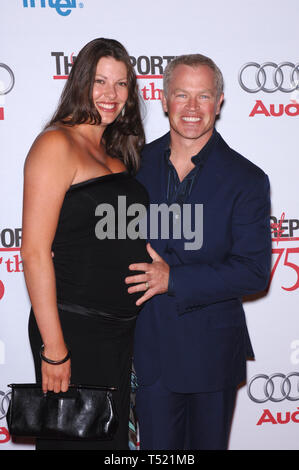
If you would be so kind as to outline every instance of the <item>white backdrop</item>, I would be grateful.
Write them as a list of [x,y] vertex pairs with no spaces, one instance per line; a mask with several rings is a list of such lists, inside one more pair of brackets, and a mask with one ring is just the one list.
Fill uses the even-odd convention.
[[[158,90],[162,87],[161,75],[168,60],[175,55],[198,52],[210,56],[223,71],[225,82],[225,101],[217,127],[229,145],[263,168],[270,178],[272,193],[273,242],[273,277],[268,294],[245,302],[246,317],[256,356],[248,365],[248,382],[239,390],[229,449],[299,449],[299,344],[298,309],[299,265],[298,138],[299,90],[287,91],[298,85],[298,29],[299,7],[298,0],[243,0],[216,0],[212,2],[167,0],[146,2],[135,0],[104,2],[100,0],[0,0],[0,139],[1,156],[0,199],[1,203],[0,222],[0,450],[32,449],[31,445],[11,443],[5,417],[9,399],[7,383],[34,381],[34,369],[27,336],[29,303],[23,277],[19,248],[21,232],[23,168],[24,160],[32,142],[54,110],[71,65],[71,60],[88,41],[97,37],[115,38],[125,45],[134,62],[146,111],[144,123],[148,142],[168,131],[168,123],[162,111]],[[239,70],[250,62],[256,63],[245,68],[239,80]],[[280,374],[269,380],[272,374]]]

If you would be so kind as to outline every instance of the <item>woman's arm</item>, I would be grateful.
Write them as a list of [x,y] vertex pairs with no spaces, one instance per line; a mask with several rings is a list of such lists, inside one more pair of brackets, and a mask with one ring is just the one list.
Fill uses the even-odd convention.
[[[71,156],[71,145],[66,136],[59,131],[48,131],[37,138],[27,157],[24,172],[24,193],[22,243],[21,254],[23,261],[25,280],[33,309],[44,346],[44,355],[55,361],[63,359],[67,353],[57,308],[55,275],[51,252],[51,248],[65,194],[73,180],[76,169],[74,162]],[[50,365],[42,360],[42,385],[43,391],[52,390],[56,392],[67,390],[70,378],[70,360],[61,365]]]

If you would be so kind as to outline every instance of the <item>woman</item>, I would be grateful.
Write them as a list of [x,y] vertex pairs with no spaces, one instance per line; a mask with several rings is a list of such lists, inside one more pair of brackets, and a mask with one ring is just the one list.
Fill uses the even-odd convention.
[[[120,423],[114,441],[98,442],[76,442],[37,440],[37,449],[128,449],[129,398],[133,332],[138,309],[136,305],[137,295],[128,294],[124,281],[130,263],[149,260],[144,240],[117,237],[117,224],[115,238],[98,239],[95,228],[98,221],[96,210],[99,204],[110,204],[115,210],[117,222],[119,196],[125,196],[127,205],[135,203],[147,204],[147,195],[144,189],[132,176],[138,168],[140,151],[144,143],[144,136],[139,109],[136,79],[128,54],[122,45],[114,40],[99,38],[88,43],[79,54],[73,66],[54,117],[34,142],[25,162],[22,255],[26,282],[32,306],[29,323],[29,335],[35,363],[37,381],[42,383],[43,391],[65,392],[70,383],[113,386],[118,389],[114,396]],[[40,360],[40,347],[45,360]],[[50,364],[48,359],[57,363]]]

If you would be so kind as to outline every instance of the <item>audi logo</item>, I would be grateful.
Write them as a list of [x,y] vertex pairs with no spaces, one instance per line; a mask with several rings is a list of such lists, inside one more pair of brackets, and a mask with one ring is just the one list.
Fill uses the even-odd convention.
[[10,391],[6,393],[0,390],[0,420],[4,418],[6,415],[10,401],[10,397],[11,393]]
[[15,83],[15,79],[14,74],[10,67],[3,63],[0,63],[0,68],[2,68],[8,72],[9,76],[9,81],[7,86],[5,87],[4,85],[3,90],[1,86],[0,88],[0,95],[5,95],[9,93],[12,89],[13,88]]
[[[248,62],[240,69],[238,77],[240,86],[248,93],[255,93],[259,91],[263,91],[267,93],[272,93],[279,90],[280,91],[286,93],[292,92],[299,89],[299,63],[295,64],[291,62],[283,62],[279,64],[272,62],[267,62],[260,64],[253,62]],[[249,88],[245,83],[244,72],[247,68],[252,68],[255,73],[254,80],[257,87],[253,88]],[[266,86],[270,74],[272,78],[272,87],[270,88]]]
[[[299,400],[299,372],[292,372],[286,375],[279,373],[275,373],[269,376],[264,374],[255,375],[248,384],[247,393],[251,400],[257,403],[263,403],[269,400],[273,402],[279,402],[284,400],[295,401]],[[277,385],[276,377],[282,380]],[[290,379],[295,376],[298,379],[291,381]],[[261,385],[263,385],[262,391],[261,389]]]

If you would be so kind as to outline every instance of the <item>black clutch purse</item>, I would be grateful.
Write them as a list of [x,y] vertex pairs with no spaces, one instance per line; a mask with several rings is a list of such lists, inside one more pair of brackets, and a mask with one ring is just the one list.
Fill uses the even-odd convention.
[[117,430],[118,422],[112,395],[115,388],[79,385],[70,385],[68,391],[59,393],[49,392],[44,394],[40,384],[12,384],[8,386],[12,389],[11,399],[7,414],[7,422],[9,431],[12,436],[22,436],[47,439],[82,440],[111,440]]

